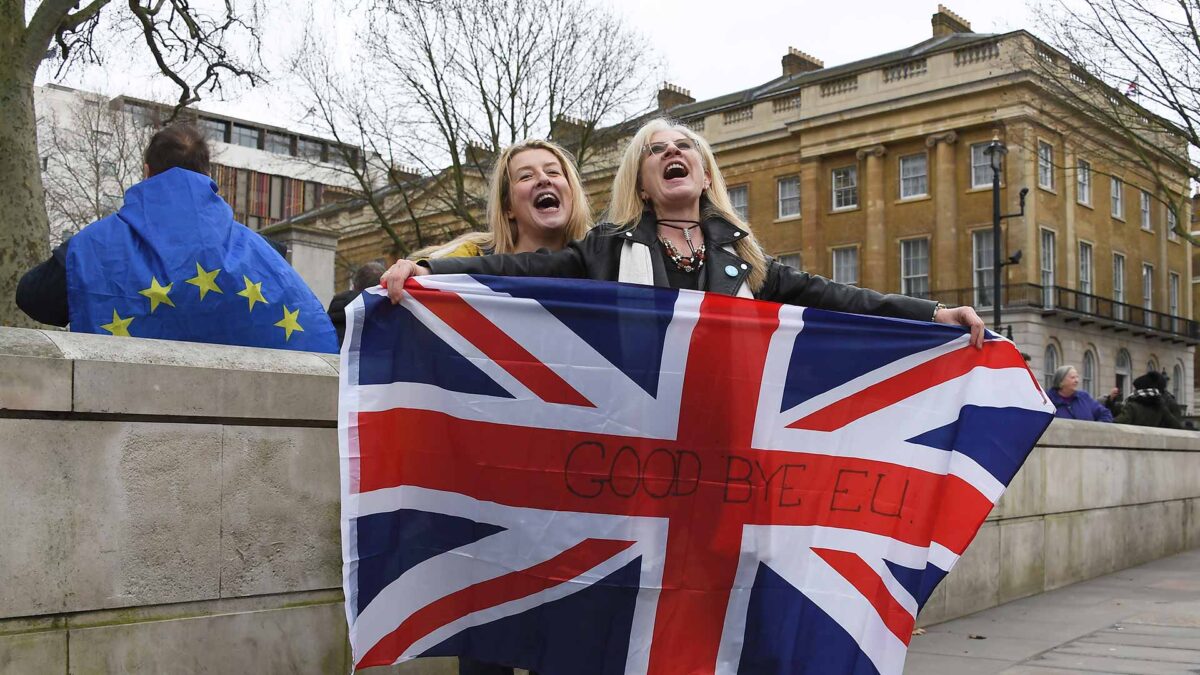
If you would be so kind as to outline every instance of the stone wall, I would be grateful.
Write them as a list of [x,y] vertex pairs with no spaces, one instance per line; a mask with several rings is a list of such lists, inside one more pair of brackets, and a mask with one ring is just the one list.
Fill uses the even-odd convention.
[[[0,673],[342,673],[350,669],[341,596],[336,421],[336,356],[0,328],[0,657]],[[931,623],[1200,545],[1200,436],[1065,422],[1055,423],[950,579],[936,592],[921,621]],[[453,661],[432,659],[391,670],[409,673],[453,673]]]

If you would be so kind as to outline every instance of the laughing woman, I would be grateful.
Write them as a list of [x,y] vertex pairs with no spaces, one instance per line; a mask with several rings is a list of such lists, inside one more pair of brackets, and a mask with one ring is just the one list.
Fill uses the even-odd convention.
[[483,255],[531,252],[542,250],[559,251],[570,241],[583,238],[592,226],[591,211],[575,166],[567,152],[557,144],[548,141],[533,139],[511,145],[501,152],[491,175],[487,211],[489,232],[474,232],[463,235],[444,245],[428,247],[412,254],[412,259],[474,257]]
[[470,258],[440,258],[419,264],[406,260],[397,261],[382,279],[393,302],[400,302],[402,284],[409,276],[436,273],[466,273],[525,276],[591,278],[706,291],[832,310],[922,320],[969,327],[973,345],[983,346],[984,324],[971,307],[948,308],[932,301],[896,295],[841,284],[782,265],[765,255],[746,223],[733,212],[725,184],[709,145],[689,128],[656,118],[639,129],[626,149],[614,179],[608,222],[594,228],[582,241],[573,241],[559,252],[539,255],[521,253]]

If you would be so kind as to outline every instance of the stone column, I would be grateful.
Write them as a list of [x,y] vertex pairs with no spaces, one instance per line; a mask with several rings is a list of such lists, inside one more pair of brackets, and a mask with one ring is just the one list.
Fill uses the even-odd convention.
[[323,305],[327,307],[335,291],[335,258],[338,235],[324,230],[294,225],[278,225],[262,229],[261,234],[287,246],[288,252],[287,257],[288,261],[304,280]]
[[958,252],[958,216],[955,156],[956,131],[949,131],[926,137],[926,147],[935,149],[934,165],[935,169],[932,191],[935,202],[934,260],[932,286],[935,298],[938,291],[959,289],[958,274],[960,263]]
[[882,291],[898,290],[898,279],[892,284],[889,272],[885,218],[885,195],[883,158],[887,150],[882,144],[859,150],[856,154],[859,161],[866,160],[865,181],[865,198],[866,232],[864,250],[860,267],[861,286]]

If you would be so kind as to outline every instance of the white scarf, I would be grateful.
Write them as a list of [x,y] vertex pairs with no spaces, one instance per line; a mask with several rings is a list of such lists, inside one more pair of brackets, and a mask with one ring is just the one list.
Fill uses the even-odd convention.
[[[640,243],[626,239],[623,243],[619,264],[618,282],[634,283],[646,285],[654,285],[653,270],[650,247]],[[738,288],[737,297],[748,298],[754,298],[747,284],[744,280]],[[737,255],[731,245],[724,245],[723,249],[731,254]]]

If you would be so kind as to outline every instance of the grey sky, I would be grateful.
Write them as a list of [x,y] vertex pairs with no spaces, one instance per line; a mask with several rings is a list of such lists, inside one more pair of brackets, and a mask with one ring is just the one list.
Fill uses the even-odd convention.
[[[930,18],[937,8],[937,0],[845,0],[841,2],[790,2],[743,0],[597,0],[622,15],[650,41],[663,62],[663,78],[688,89],[700,100],[757,85],[780,74],[780,58],[791,45],[833,66],[912,45],[931,36]],[[286,56],[297,47],[305,20],[297,9],[303,3],[284,3],[264,16],[264,45],[262,57],[277,84],[254,89],[233,87],[222,101],[210,96],[198,107],[270,124],[295,128],[302,114],[286,87]],[[121,93],[170,101],[177,94],[166,79],[154,76],[150,62],[126,64],[122,58],[110,59],[105,69],[82,69],[68,75],[61,83],[113,95]],[[1024,3],[989,0],[950,0],[948,8],[970,21],[975,32],[1001,32],[1025,27],[1037,34],[1036,27],[1028,25],[1029,13]],[[342,44],[353,44],[353,15],[344,16],[329,1],[316,0],[312,6],[319,26],[336,28],[330,37]],[[38,83],[49,82],[52,69],[43,67]]]

